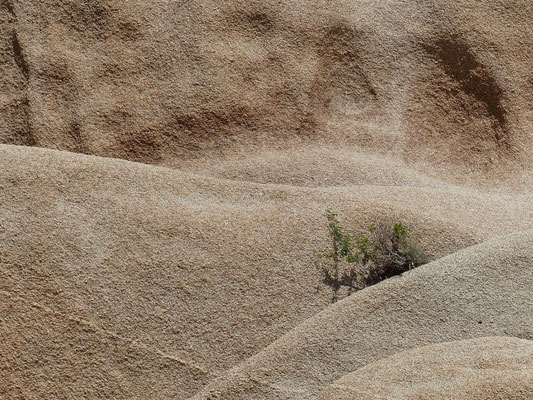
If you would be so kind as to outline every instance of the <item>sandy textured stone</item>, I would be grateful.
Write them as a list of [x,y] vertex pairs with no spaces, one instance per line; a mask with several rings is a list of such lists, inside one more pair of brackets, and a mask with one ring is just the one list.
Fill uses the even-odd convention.
[[[531,337],[531,231],[533,220],[533,52],[533,6],[529,0],[427,0],[172,1],[168,0],[0,0],[0,314],[0,398],[184,398],[214,395],[226,399],[313,398],[337,379],[385,356],[425,344],[489,335]],[[314,256],[329,245],[324,210],[328,207],[338,211],[343,226],[359,232],[380,217],[402,219],[435,263],[331,306],[331,291],[321,285]]]
[[372,399],[419,400],[444,400],[459,399],[482,400],[512,399],[517,400],[533,398],[533,342],[514,338],[490,337],[427,346],[400,353],[362,368],[340,379],[330,386],[319,398],[323,400],[368,400]]
[[[210,378],[208,372],[181,359],[117,334],[71,314],[63,314],[33,301],[36,295],[29,293],[17,293],[0,291],[0,334],[2,338],[0,345],[1,356],[0,365],[0,397],[6,399],[34,399],[121,398],[186,398],[192,388],[200,386]],[[183,385],[188,379],[194,381],[187,385]]]
[[337,379],[370,363],[404,350],[434,343],[486,336],[510,336],[533,340],[533,256],[530,249],[533,244],[533,230],[498,238],[471,247],[418,268],[399,277],[392,278],[358,292],[331,306],[299,325],[259,353],[233,368],[202,390],[194,399],[313,399]]
[[[3,343],[2,353],[15,359],[36,358],[48,347],[53,360],[46,371],[57,379],[51,380],[29,362],[1,370],[12,391],[15,387],[59,397],[75,381],[95,379],[92,371],[71,366],[90,362],[93,353],[61,353],[53,343],[60,340],[78,347],[89,340],[86,332],[47,323],[50,314],[60,321],[78,320],[94,328],[93,341],[102,346],[109,334],[148,352],[149,357],[183,361],[165,384],[165,375],[153,371],[168,392],[179,387],[181,395],[193,394],[223,371],[246,360],[295,327],[291,341],[304,340],[301,332],[320,334],[316,341],[338,343],[338,338],[352,337],[350,324],[362,323],[361,315],[374,320],[376,309],[385,316],[374,339],[385,338],[396,325],[408,330],[417,345],[480,334],[525,334],[521,329],[531,322],[531,315],[520,314],[529,304],[530,289],[521,296],[520,285],[530,285],[529,235],[519,236],[526,247],[506,237],[495,243],[471,250],[470,255],[437,261],[435,266],[362,292],[330,307],[331,292],[321,284],[314,266],[315,254],[329,244],[323,211],[328,205],[340,211],[344,225],[361,229],[378,217],[395,216],[407,222],[433,259],[466,246],[532,225],[533,199],[527,194],[510,196],[447,185],[427,186],[370,186],[317,188],[232,181],[130,162],[33,148],[0,145],[0,290],[23,304],[6,317],[4,330],[15,335]],[[325,366],[324,384],[360,366],[356,363],[387,355],[392,349],[376,346],[374,354],[350,358],[346,365]],[[122,365],[112,360],[124,351],[133,356],[137,375],[154,363],[139,350],[136,354],[127,347],[122,350],[108,349],[101,357],[108,361],[110,373]],[[291,363],[317,363],[325,353],[301,357],[283,350],[284,356],[273,353],[272,371],[295,368]],[[471,323],[479,309],[463,314],[464,295],[484,298],[478,305],[494,314],[493,326]],[[449,322],[446,329],[437,331],[425,319],[435,314]],[[119,380],[106,382],[110,391],[132,395]],[[369,309],[365,301],[359,305],[358,296],[368,297],[378,305]],[[26,310],[33,303],[42,311],[39,319]],[[19,346],[16,332],[27,332],[24,347]],[[355,309],[338,314],[339,307],[354,303]],[[151,374],[135,388],[150,387]],[[454,307],[441,306],[434,298],[452,302]],[[41,326],[46,326],[52,337],[42,337]],[[414,310],[424,318],[412,321]],[[64,375],[64,371],[79,371],[79,375]],[[32,327],[28,321],[46,319]],[[348,317],[348,326],[337,325]],[[401,304],[389,301],[397,295]],[[424,326],[423,332],[415,332],[418,325]],[[406,317],[392,317],[397,311]],[[421,176],[420,182],[434,181]],[[374,329],[370,322],[363,329]],[[297,378],[290,385],[299,386]]]
[[530,171],[533,87],[530,71],[533,67],[533,8],[529,0],[393,1],[346,0],[268,1],[186,1],[48,0],[39,2],[4,0],[0,9],[2,40],[0,58],[3,67],[0,130],[0,140],[5,143],[34,145],[171,166],[181,166],[188,160],[255,149],[292,147],[307,142],[359,146],[398,157],[414,165],[420,163],[437,168],[446,179],[465,180],[464,174],[481,178],[489,173],[493,178],[518,167]]

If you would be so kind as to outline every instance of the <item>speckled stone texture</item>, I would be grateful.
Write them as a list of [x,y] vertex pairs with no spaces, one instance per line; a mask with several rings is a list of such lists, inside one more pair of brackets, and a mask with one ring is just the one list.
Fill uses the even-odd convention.
[[[533,4],[528,0],[331,0],[283,1],[189,0],[1,0],[0,15],[0,399],[312,399],[336,393],[339,378],[355,383],[360,371],[378,376],[386,369],[421,361],[435,349],[445,349],[452,363],[471,353],[473,363],[488,355],[511,371],[533,339],[533,142]],[[402,220],[433,262],[333,303],[332,295],[316,268],[316,255],[330,245],[324,209],[335,209],[344,228],[357,233],[383,217]],[[426,368],[437,377],[434,381],[419,379],[427,389],[455,396],[437,364]],[[522,395],[512,377],[502,393],[511,398]],[[525,368],[520,382],[531,382],[531,369]],[[501,352],[482,350],[492,343],[501,344]],[[485,383],[472,381],[472,400],[476,392]],[[474,343],[468,339],[499,336]],[[484,377],[492,372],[478,365]]]

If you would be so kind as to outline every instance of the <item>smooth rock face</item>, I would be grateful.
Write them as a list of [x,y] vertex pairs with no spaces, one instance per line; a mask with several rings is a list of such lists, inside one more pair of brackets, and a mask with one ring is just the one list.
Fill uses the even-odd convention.
[[471,400],[524,399],[533,398],[533,342],[514,338],[490,337],[434,345],[418,348],[397,354],[364,367],[342,378],[331,385],[318,399],[325,400],[368,400],[372,399],[421,400],[467,399]]
[[5,0],[0,8],[2,39],[1,61],[3,66],[0,139],[4,143],[33,145],[170,166],[181,166],[185,159],[197,158],[211,150],[229,152],[237,148],[276,147],[316,141],[357,145],[442,168],[449,179],[451,164],[455,172],[502,172],[514,165],[522,168],[532,160],[531,146],[533,83],[530,72],[533,67],[533,8],[529,0],[498,1],[383,1],[353,0],[280,2],[276,1],[132,1],[100,0],[82,1],[52,0],[36,2]]
[[[533,4],[528,0],[418,0],[176,1],[164,0],[0,0],[0,355],[0,398],[310,399],[318,396],[341,377],[395,353],[425,345],[484,336],[514,336],[532,340],[533,112]],[[401,219],[434,262],[335,303],[315,267],[316,255],[330,245],[324,209],[337,210],[343,226],[357,233],[381,218]]]
[[311,399],[315,398],[332,383],[343,376],[373,362],[402,351],[430,344],[487,336],[509,336],[533,340],[533,290],[533,257],[530,251],[533,241],[533,229],[497,238],[457,252],[411,271],[399,277],[392,278],[358,292],[334,304],[296,327],[263,350],[209,383],[194,399]]
[[[26,147],[1,145],[0,150],[0,288],[6,309],[2,314],[0,351],[8,361],[0,371],[1,395],[33,398],[94,397],[110,392],[123,399],[135,397],[188,398],[225,371],[257,353],[288,331],[295,330],[291,341],[306,341],[306,333],[315,332],[318,343],[342,343],[345,337],[357,338],[349,328],[365,319],[376,320],[375,310],[382,310],[381,333],[375,332],[375,323],[364,324],[367,338],[389,342],[391,322],[413,328],[408,335],[416,345],[486,334],[527,335],[531,311],[530,242],[527,234],[507,248],[507,237],[502,238],[502,248],[491,253],[479,248],[472,250],[456,272],[447,272],[456,262],[445,261],[413,280],[393,280],[377,292],[368,289],[368,294],[378,306],[368,309],[366,301],[339,314],[338,307],[365,294],[367,290],[329,308],[332,292],[321,284],[314,266],[315,254],[328,246],[327,226],[322,212],[327,205],[342,211],[346,226],[362,228],[385,214],[404,220],[434,259],[465,246],[518,229],[527,229],[533,219],[532,196],[489,193],[449,186],[424,186],[425,177],[404,186],[342,186],[328,189],[281,185],[265,185],[205,177],[185,172],[124,161]],[[313,391],[368,362],[395,351],[387,346],[368,355],[348,357],[347,362],[338,365],[332,354],[346,354],[344,347],[310,353],[305,346],[293,353],[282,346],[282,353],[273,352],[271,361],[258,363],[263,368],[281,371],[287,384],[306,394],[308,382],[300,386],[298,374],[308,374],[306,365],[319,365],[324,355],[336,365],[325,367],[323,376],[310,375]],[[266,391],[265,398],[277,398],[279,391],[252,384],[251,396]],[[490,325],[471,324],[480,309],[494,317]],[[311,328],[297,326],[321,310],[325,310]],[[479,298],[478,307],[465,314],[459,311],[474,298]],[[455,307],[439,307],[442,297],[450,296]],[[389,300],[398,295],[406,302],[401,308]],[[302,370],[294,377],[285,376],[285,368],[292,369]],[[450,321],[445,335],[439,317]],[[412,308],[422,317],[413,320]],[[404,317],[393,317],[404,307]],[[231,392],[224,398],[240,398]],[[341,323],[349,315],[350,324]]]

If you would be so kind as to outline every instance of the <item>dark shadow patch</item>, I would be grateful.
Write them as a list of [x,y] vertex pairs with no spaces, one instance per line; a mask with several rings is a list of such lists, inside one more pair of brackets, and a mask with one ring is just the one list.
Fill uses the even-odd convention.
[[15,61],[18,67],[21,71],[26,79],[30,78],[29,77],[29,68],[24,55],[17,33],[14,31],[12,35],[12,45],[14,56]]
[[142,39],[144,35],[142,31],[142,26],[134,20],[119,20],[116,25],[116,31],[114,34],[120,39],[126,41],[134,41]]
[[489,114],[494,117],[502,128],[506,125],[506,115],[501,103],[502,91],[492,74],[482,65],[470,51],[468,47],[463,41],[453,38],[440,39],[434,45],[424,45],[425,50],[431,55],[437,59],[446,74],[459,83],[461,89],[467,94],[472,96],[479,102],[484,104]]
[[271,14],[267,11],[261,8],[251,10],[248,8],[242,8],[239,6],[230,6],[223,10],[227,24],[230,30],[235,30],[241,34],[244,33],[249,36],[254,37],[260,37],[273,31],[276,26],[275,16]]
[[246,14],[245,17],[245,21],[256,31],[262,34],[264,34],[272,30],[274,25],[272,20],[266,13],[262,12],[254,12],[256,13]]
[[61,21],[71,29],[87,37],[94,39],[104,39],[110,35],[110,21],[111,13],[107,6],[107,2],[99,0],[77,0],[66,4],[61,14]]
[[81,127],[80,123],[76,120],[71,121],[68,132],[67,131],[68,136],[71,140],[72,145],[70,151],[78,153],[88,154],[82,135]]
[[16,17],[15,10],[14,12],[14,7],[12,1],[8,0],[3,0],[1,4],[5,7],[12,16]]
[[369,95],[376,99],[377,93],[370,80],[363,70],[363,60],[360,55],[363,50],[364,33],[350,27],[343,25],[338,25],[328,30],[323,40],[323,44],[319,49],[319,53],[323,62],[322,73],[328,75],[332,84],[341,85],[344,91],[355,96]]
[[173,132],[183,140],[193,146],[200,139],[209,141],[216,138],[228,138],[236,135],[242,130],[252,130],[258,122],[258,116],[244,106],[235,106],[225,110],[213,111],[206,110],[198,113],[190,114],[178,114],[171,123]]
[[153,134],[155,133],[148,131],[142,131],[127,133],[122,133],[119,140],[119,151],[117,155],[120,158],[132,161],[150,164],[159,162],[161,155],[161,145],[158,138]]
[[481,62],[474,49],[461,37],[441,35],[432,41],[419,44],[429,59],[424,74],[419,74],[405,115],[409,125],[406,134],[408,138],[404,152],[407,160],[424,160],[440,168],[454,165],[473,175],[488,173],[519,158],[519,148],[509,126],[508,117],[503,103],[504,92],[496,77],[489,68]]
[[25,124],[24,141],[24,145],[31,146],[37,146],[37,141],[34,135],[34,131],[31,120],[31,112],[30,103],[28,97],[25,97],[22,102],[23,108],[23,112]]

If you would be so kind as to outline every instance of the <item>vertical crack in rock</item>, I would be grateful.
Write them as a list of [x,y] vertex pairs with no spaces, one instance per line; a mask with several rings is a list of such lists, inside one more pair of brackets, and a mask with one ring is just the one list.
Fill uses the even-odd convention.
[[26,79],[26,81],[29,77],[29,68],[25,58],[23,50],[18,36],[16,24],[18,19],[16,14],[12,0],[5,0],[1,3],[8,11],[12,15],[13,21],[14,27],[13,27],[11,43],[15,61],[17,65]]
[[20,144],[31,146],[35,146],[37,144],[33,133],[33,128],[31,122],[31,109],[29,96],[27,87],[30,76],[30,70],[29,65],[24,54],[24,50],[21,43],[17,30],[17,20],[18,20],[12,0],[3,0],[1,4],[7,12],[11,15],[10,22],[12,26],[11,33],[11,45],[14,61],[22,76],[24,81],[21,87],[21,92],[20,99],[17,103],[17,106],[22,117],[23,121],[21,128],[23,130],[21,137],[19,137]]
[[27,81],[29,77],[29,70],[28,65],[25,59],[23,52],[16,30],[14,30],[12,37],[12,44],[15,61],[17,65],[23,74]]
[[25,127],[25,132],[26,134],[24,139],[24,144],[28,146],[37,146],[37,142],[35,138],[34,133],[33,127],[31,121],[31,108],[29,99],[27,92],[22,102],[22,111],[24,115]]

